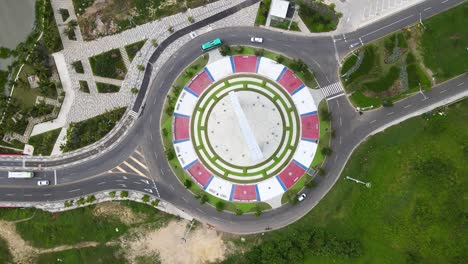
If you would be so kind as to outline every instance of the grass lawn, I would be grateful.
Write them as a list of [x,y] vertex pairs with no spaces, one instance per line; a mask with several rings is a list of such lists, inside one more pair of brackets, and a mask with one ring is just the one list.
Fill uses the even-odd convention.
[[42,155],[47,156],[51,154],[52,150],[61,130],[61,128],[54,130],[37,135],[30,138],[28,143],[34,146],[34,155]]
[[[444,109],[446,115],[428,114],[408,120],[370,138],[356,149],[345,168],[340,179],[317,207],[297,222],[283,229],[266,234],[261,239],[265,242],[274,242],[278,247],[274,250],[264,248],[251,254],[260,255],[270,252],[282,252],[283,263],[293,260],[299,263],[465,263],[468,240],[466,233],[466,198],[468,167],[468,125],[465,121],[468,117],[468,99]],[[337,238],[334,242],[318,244],[305,248],[301,252],[290,250],[287,243],[281,241],[294,239],[299,234],[314,232],[317,228],[325,230]],[[340,251],[324,251],[339,240],[358,241],[361,245],[360,253],[350,257],[343,256]],[[363,181],[372,183],[372,187],[368,188],[343,179],[343,175],[349,175]]]
[[114,49],[103,53],[89,58],[93,73],[96,76],[123,80],[127,71],[121,55],[119,49]]
[[142,48],[146,41],[146,39],[139,41],[129,45],[125,46],[125,49],[127,53],[130,60],[131,61],[133,61],[134,58],[138,52]]
[[121,249],[117,246],[105,246],[101,245],[96,247],[89,247],[78,249],[73,249],[50,253],[40,254],[36,260],[36,264],[45,264],[56,263],[59,258],[61,263],[73,264],[90,263],[104,263],[123,264],[128,262],[119,251]]
[[25,64],[20,75],[12,95],[18,102],[21,109],[26,110],[31,108],[35,105],[36,97],[41,95],[39,88],[31,89],[28,82],[27,77],[34,74],[33,68],[29,65]]
[[6,241],[1,238],[0,239],[0,263],[12,263],[12,258],[11,254],[8,249],[8,245],[7,245]]
[[257,15],[255,21],[255,25],[259,26],[260,25],[265,25],[266,23],[267,18],[271,3],[271,0],[262,0],[260,3],[259,10],[258,8]]
[[81,61],[76,61],[72,63],[73,68],[74,68],[77,73],[84,73],[84,69],[82,64]]
[[[270,26],[281,29],[285,30],[289,30],[288,29],[290,22],[289,20],[286,20],[282,22],[272,21],[270,25]],[[299,27],[297,22],[293,22],[291,25],[290,30],[293,31],[300,31]]]
[[[112,84],[96,82],[97,89],[99,93],[114,93],[119,92],[120,88],[120,86],[112,85]],[[88,87],[88,91],[89,93],[89,89]]]
[[422,36],[420,44],[424,58],[424,64],[433,71],[437,83],[441,82],[467,72],[468,68],[467,50],[468,44],[468,34],[466,29],[467,23],[467,15],[468,3],[466,2],[460,5],[440,14],[430,18],[424,21],[425,30]]
[[88,87],[88,82],[84,80],[80,80],[79,83],[80,87],[80,91],[86,93],[90,93],[89,86]]
[[299,15],[304,23],[308,28],[312,32],[326,32],[335,30],[338,24],[340,16],[329,6],[323,3],[309,0],[305,0],[300,2]]
[[67,142],[63,147],[63,151],[66,152],[78,149],[91,144],[97,141],[103,137],[112,130],[119,121],[126,110],[124,106],[123,108],[118,108],[93,118],[76,123],[71,123],[69,128],[67,131]]

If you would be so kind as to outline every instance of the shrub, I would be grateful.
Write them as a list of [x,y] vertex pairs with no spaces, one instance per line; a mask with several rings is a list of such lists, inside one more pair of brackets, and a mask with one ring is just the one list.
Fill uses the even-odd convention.
[[86,200],[87,203],[91,203],[95,201],[96,201],[96,197],[93,195],[91,195],[87,197]]
[[318,175],[323,176],[325,176],[326,172],[321,166],[317,166],[314,168]]
[[151,42],[154,47],[157,47],[158,45],[158,43],[156,39],[152,39]]
[[169,34],[170,33],[173,33],[174,31],[173,25],[172,27],[171,25],[168,29]]
[[284,56],[280,55],[279,55],[275,58],[277,62],[281,64],[282,63],[284,62],[285,58]]
[[188,20],[190,23],[194,23],[195,21],[193,17],[191,15],[190,17],[189,15]]
[[201,192],[199,198],[200,196],[200,203],[202,204],[206,203],[209,199],[208,195],[202,191]]
[[85,199],[82,197],[81,197],[75,202],[79,205],[84,205],[85,203]]
[[314,188],[316,185],[315,181],[312,179],[308,180],[305,184],[305,187],[309,189]]
[[387,107],[389,107],[393,106],[393,102],[388,100],[386,100],[382,102],[382,106]]
[[143,195],[141,199],[142,199],[143,202],[147,203],[151,200],[150,199],[149,195],[145,194],[146,195]]
[[139,64],[138,66],[137,64],[137,69],[140,71],[144,71],[145,67],[143,65]]
[[263,56],[264,52],[264,49],[256,49],[254,53],[255,53],[256,56]]
[[64,206],[67,207],[71,207],[73,204],[73,200],[68,201],[68,200],[64,202]]
[[131,93],[135,95],[136,93],[137,95],[139,90],[135,87],[132,87],[134,88],[131,88]]
[[186,188],[188,189],[192,186],[193,182],[191,180],[187,179],[185,179],[184,183],[183,183]]
[[241,209],[237,208],[236,207],[235,214],[238,215],[242,215],[243,213],[243,211]]
[[262,210],[260,206],[259,205],[258,203],[255,208],[255,216],[259,217],[262,213]]
[[221,47],[220,45],[219,51],[222,56],[226,56],[230,54],[231,52],[231,47],[227,45],[222,45]]
[[116,192],[115,191],[111,191],[110,193],[109,191],[109,195],[111,198],[115,198],[116,194]]
[[121,191],[120,193],[120,197],[123,198],[127,198],[128,196],[128,191]]
[[331,119],[331,114],[328,109],[329,108],[324,107],[320,107],[322,108],[319,108],[319,116],[325,121],[330,121]]
[[153,207],[157,207],[159,203],[159,200],[153,200],[152,199],[151,204]]
[[169,149],[165,151],[166,156],[169,161],[174,159],[175,158],[175,154],[173,149]]
[[223,211],[225,207],[225,203],[221,201],[218,201],[215,205],[217,211],[219,212]]
[[77,73],[84,73],[84,69],[82,64],[81,61],[76,61],[72,63],[73,68],[74,68]]
[[322,147],[321,150],[322,155],[327,156],[331,154],[332,152],[331,148],[329,147]]
[[298,197],[297,193],[295,193],[291,191],[287,191],[285,194],[289,203],[294,206],[295,205],[296,205],[298,201]]

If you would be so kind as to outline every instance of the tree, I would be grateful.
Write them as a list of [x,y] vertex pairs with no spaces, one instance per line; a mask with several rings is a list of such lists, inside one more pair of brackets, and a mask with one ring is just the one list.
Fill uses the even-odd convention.
[[143,195],[141,199],[142,199],[143,202],[148,203],[150,199],[149,195],[145,194],[146,195]]
[[332,152],[331,148],[327,146],[323,147],[322,146],[321,151],[322,155],[327,156],[329,156]]
[[307,181],[304,186],[309,189],[314,188],[316,185],[314,180],[312,179],[311,179]]
[[79,205],[84,205],[85,203],[85,199],[82,197],[81,197],[75,202]]
[[110,193],[109,191],[109,195],[111,198],[115,198],[116,192],[115,191],[111,191]]
[[192,186],[193,182],[191,180],[187,179],[185,179],[184,183],[183,183],[186,188],[188,189]]
[[173,25],[172,27],[171,25],[168,29],[169,33],[173,33],[174,31]]
[[169,161],[174,159],[175,158],[175,154],[173,149],[171,148],[172,149],[168,149],[165,151],[166,157]]
[[120,193],[120,197],[123,198],[127,198],[128,196],[128,191],[121,191]]
[[153,207],[157,207],[159,203],[159,200],[153,200],[152,199],[151,204]]
[[318,166],[314,167],[314,168],[318,175],[323,176],[327,173],[326,172],[321,166]]
[[67,207],[71,207],[73,204],[73,200],[69,200],[68,202],[68,200],[64,202],[64,206]]
[[388,100],[386,100],[382,102],[382,106],[385,107],[389,107],[393,106],[393,102]]
[[254,53],[256,56],[263,56],[264,52],[264,49],[256,49]]
[[131,93],[135,95],[138,94],[138,90],[139,91],[136,87],[132,87],[134,88],[131,88]]
[[279,54],[276,58],[276,61],[281,64],[282,63],[284,62],[285,58],[284,56],[280,55]]
[[243,211],[241,209],[237,208],[236,207],[235,214],[238,215],[242,215],[243,213]]
[[320,107],[319,110],[319,115],[322,119],[322,120],[326,121],[330,121],[331,119],[331,114],[328,109],[327,107]]
[[208,195],[202,191],[201,190],[199,195],[200,199],[200,203],[202,204],[206,203],[209,199]]
[[255,208],[255,216],[259,217],[262,213],[262,210],[259,203],[258,203]]
[[222,45],[221,47],[220,45],[219,51],[222,56],[226,56],[230,54],[231,52],[231,47],[227,45]]
[[222,201],[218,201],[215,205],[217,211],[219,212],[223,211],[225,207],[225,203]]
[[190,23],[194,23],[195,21],[193,17],[191,15],[190,17],[189,15],[188,20]]
[[294,71],[299,72],[304,72],[308,70],[308,68],[307,64],[300,59],[296,59],[290,64],[290,68]]
[[140,71],[144,71],[145,67],[143,65],[139,64],[138,66],[137,64],[137,69]]
[[290,191],[286,191],[286,193],[285,194],[289,203],[294,206],[295,205],[296,205],[298,201],[298,197],[297,193]]
[[152,39],[151,42],[154,47],[157,47],[158,45],[158,43],[156,39]]

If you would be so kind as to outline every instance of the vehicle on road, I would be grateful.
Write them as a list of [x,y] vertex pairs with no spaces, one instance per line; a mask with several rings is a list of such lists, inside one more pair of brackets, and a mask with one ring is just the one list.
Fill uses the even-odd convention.
[[259,37],[252,37],[250,40],[251,42],[256,43],[263,43],[263,38]]
[[9,171],[8,174],[8,178],[32,178],[34,177],[34,173],[33,172],[19,171],[14,171],[16,172]]
[[223,44],[220,38],[217,38],[213,40],[202,44],[201,47],[201,48],[203,51],[207,51],[217,47]]
[[304,200],[307,196],[305,193],[302,193],[302,194],[298,196],[298,201],[300,202]]
[[41,180],[43,181],[38,181],[37,184],[39,186],[45,186],[50,184],[51,183],[47,180]]

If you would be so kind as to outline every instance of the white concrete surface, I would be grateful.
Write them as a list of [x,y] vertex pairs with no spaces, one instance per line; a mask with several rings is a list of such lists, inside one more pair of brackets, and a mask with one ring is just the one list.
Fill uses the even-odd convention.
[[198,99],[196,96],[189,92],[188,92],[184,89],[178,99],[175,107],[174,111],[176,114],[180,114],[188,116],[191,116],[196,103]]
[[197,160],[197,156],[191,141],[187,140],[179,143],[174,144],[174,148],[177,156],[181,164],[181,165],[184,169],[190,164]]
[[317,148],[317,144],[313,142],[310,141],[300,140],[299,144],[293,157],[294,161],[295,160],[303,166],[308,168],[311,164],[314,158]]
[[277,63],[277,62],[267,58],[263,57],[260,59],[260,63],[258,69],[258,74],[265,76],[274,81],[277,79],[283,70],[284,69],[284,65]]
[[232,188],[233,188],[233,184],[230,182],[225,180],[218,177],[213,177],[213,178],[205,190],[209,193],[217,197],[227,200],[229,200]]
[[297,109],[300,115],[311,112],[316,111],[317,111],[317,107],[307,87],[304,87],[304,88],[297,92],[292,96],[292,98]]
[[278,177],[272,177],[268,179],[258,183],[257,185],[259,193],[260,199],[262,201],[270,200],[278,195],[281,199],[281,197],[284,192],[284,191],[280,183],[277,178]]
[[210,64],[205,67],[208,69],[212,76],[215,81],[217,81],[230,75],[234,73],[233,72],[231,64],[230,57],[223,57],[223,58]]

